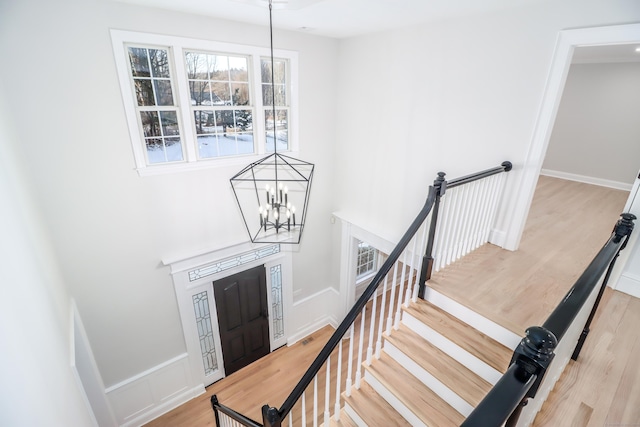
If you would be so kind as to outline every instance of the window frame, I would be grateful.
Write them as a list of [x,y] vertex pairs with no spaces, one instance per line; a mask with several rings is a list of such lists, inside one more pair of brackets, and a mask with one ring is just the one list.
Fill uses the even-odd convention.
[[[116,67],[136,169],[140,176],[155,175],[185,171],[241,165],[259,160],[268,154],[266,145],[265,108],[262,101],[261,60],[266,57],[270,58],[270,48],[158,34],[145,33],[110,29]],[[206,158],[199,158],[198,153],[196,130],[191,116],[192,112],[186,65],[184,58],[187,51],[197,51],[249,57],[250,76],[249,83],[255,117],[253,119],[255,152],[251,154]],[[183,147],[184,159],[179,162],[148,164],[144,142],[139,124],[135,94],[130,75],[127,46],[136,46],[169,48],[170,67],[173,72],[172,81]],[[287,87],[289,91],[288,105],[289,117],[288,154],[295,156],[299,150],[298,125],[298,52],[289,50],[274,49],[274,59],[285,59],[288,63],[288,81]]]
[[[355,281],[356,285],[368,280],[376,274],[379,268],[380,260],[380,251],[374,246],[367,242],[358,239],[356,246],[356,250],[355,273],[356,271]],[[361,256],[360,253],[361,245],[366,245],[370,248],[369,251],[373,253],[372,268],[362,273],[358,274],[358,271],[361,266],[360,261]]]

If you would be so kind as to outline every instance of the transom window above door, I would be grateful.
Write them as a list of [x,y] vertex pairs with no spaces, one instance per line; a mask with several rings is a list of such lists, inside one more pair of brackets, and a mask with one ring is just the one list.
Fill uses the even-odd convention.
[[257,160],[266,153],[273,152],[275,143],[279,152],[297,151],[297,52],[279,50],[275,51],[273,71],[268,48],[241,45],[160,35],[111,30],[112,41],[136,167],[140,175],[146,175],[246,163],[248,157],[254,156]]

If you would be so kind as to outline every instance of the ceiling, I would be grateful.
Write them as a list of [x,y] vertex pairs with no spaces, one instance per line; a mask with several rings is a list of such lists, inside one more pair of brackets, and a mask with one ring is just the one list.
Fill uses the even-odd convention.
[[[531,4],[545,2],[545,0],[352,0],[273,0],[273,25],[277,28],[336,38],[345,38],[461,16],[503,9],[522,7]],[[169,10],[208,16],[235,21],[265,26],[269,25],[268,0],[113,0],[121,2]],[[640,62],[640,52],[635,51],[636,47],[640,47],[640,42],[634,45],[583,47],[576,49],[572,63],[631,62]]]
[[[336,38],[345,38],[369,33],[486,11],[512,8],[540,2],[545,0],[350,0],[273,0],[273,23],[276,28],[307,32],[311,34]],[[203,15],[265,26],[269,24],[268,0],[115,0],[122,2]]]

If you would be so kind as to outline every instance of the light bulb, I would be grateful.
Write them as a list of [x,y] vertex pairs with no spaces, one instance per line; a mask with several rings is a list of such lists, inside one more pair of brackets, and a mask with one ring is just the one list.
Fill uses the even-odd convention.
[[274,218],[277,220],[279,216],[278,213],[277,209],[275,212],[274,210]]
[[294,213],[296,212],[296,210],[295,206],[291,206],[291,212]]
[[284,193],[287,194],[288,192],[288,188],[286,185],[284,188]]

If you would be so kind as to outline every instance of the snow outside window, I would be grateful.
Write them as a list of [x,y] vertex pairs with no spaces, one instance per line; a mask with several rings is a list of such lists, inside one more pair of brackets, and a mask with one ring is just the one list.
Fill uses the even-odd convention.
[[[111,30],[112,40],[136,166],[140,175],[146,175],[246,163],[256,160],[273,151],[275,143],[279,151],[297,151],[296,115],[297,52],[275,49],[273,71],[268,48],[241,45],[160,35]],[[275,119],[273,104],[275,100]]]
[[358,241],[358,247],[356,269],[356,284],[367,279],[376,273],[378,265],[378,250],[366,242]]

